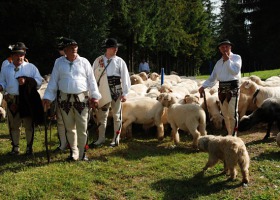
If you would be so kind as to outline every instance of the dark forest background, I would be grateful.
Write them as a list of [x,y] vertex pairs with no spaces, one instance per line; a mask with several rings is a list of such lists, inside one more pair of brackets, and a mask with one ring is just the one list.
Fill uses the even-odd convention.
[[143,57],[149,61],[152,71],[158,72],[164,67],[166,74],[176,70],[180,75],[193,76],[201,74],[209,74],[216,61],[220,56],[217,50],[217,44],[220,39],[228,37],[234,44],[233,52],[241,55],[243,61],[242,72],[280,68],[280,13],[278,9],[278,1],[274,0],[221,0],[221,13],[217,14],[213,10],[217,4],[209,0],[91,0],[5,0],[0,0],[0,57],[2,62],[9,54],[8,46],[18,41],[24,42],[29,49],[26,57],[37,66],[42,75],[50,73],[55,59],[59,56],[56,47],[56,38],[61,36],[73,38],[78,42],[80,55],[86,58],[92,63],[97,56],[103,53],[100,47],[107,37],[113,37],[123,44],[118,53],[127,63],[129,71],[137,73],[139,63]]

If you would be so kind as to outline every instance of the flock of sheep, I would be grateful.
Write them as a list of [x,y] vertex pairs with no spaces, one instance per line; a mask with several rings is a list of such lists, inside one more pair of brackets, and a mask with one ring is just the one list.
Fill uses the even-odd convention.
[[[209,154],[209,159],[204,170],[214,165],[218,159],[223,160],[225,165],[224,168],[225,172],[229,172],[232,179],[236,177],[236,166],[239,165],[243,176],[242,183],[247,184],[249,180],[248,176],[249,160],[249,156],[243,141],[239,138],[229,136],[225,137],[207,135],[206,126],[206,113],[209,113],[209,119],[216,129],[223,129],[223,117],[220,111],[218,93],[218,83],[210,89],[206,89],[205,98],[200,98],[198,91],[204,80],[196,80],[193,78],[174,75],[164,75],[164,84],[161,84],[161,78],[159,74],[155,73],[151,73],[149,77],[144,73],[131,75],[132,86],[128,98],[127,102],[123,103],[123,122],[122,137],[132,137],[131,123],[142,124],[144,129],[156,125],[158,139],[162,140],[164,136],[164,125],[170,125],[172,129],[172,139],[176,144],[180,141],[179,136],[178,129],[189,132],[193,137],[193,147],[202,150],[206,150]],[[242,131],[247,130],[259,122],[264,122],[268,124],[267,133],[264,139],[269,137],[271,127],[276,120],[280,132],[280,76],[274,76],[264,81],[255,75],[248,77],[243,77],[240,82],[240,98],[238,103],[239,117],[240,117],[239,130]],[[280,133],[277,136],[277,143],[280,147]]]
[[[236,168],[237,164],[240,166],[243,177],[242,183],[247,184],[249,181],[248,173],[249,163],[249,157],[244,143],[239,137],[225,136],[227,137],[207,135],[206,124],[208,121],[217,129],[223,129],[223,117],[220,111],[218,93],[218,83],[210,89],[205,89],[205,98],[201,98],[198,90],[204,80],[197,80],[192,77],[185,77],[174,74],[164,76],[164,81],[162,85],[160,75],[152,72],[149,76],[144,72],[131,75],[131,89],[127,97],[127,101],[122,104],[122,108],[123,125],[121,134],[121,138],[132,138],[132,123],[141,124],[145,130],[156,125],[158,141],[164,138],[165,127],[170,126],[172,130],[171,137],[176,145],[180,142],[179,134],[178,130],[186,131],[192,135],[193,140],[192,144],[193,148],[209,152],[209,159],[204,170],[214,165],[219,159],[224,161],[224,171],[229,174],[233,180],[236,176]],[[264,122],[268,124],[267,133],[264,139],[267,139],[274,121],[276,121],[280,132],[280,77],[274,76],[264,81],[263,82],[258,76],[242,77],[240,84],[240,97],[238,107],[240,120],[239,127],[239,131],[247,130],[254,125],[260,122]],[[47,85],[48,79],[46,75],[46,81],[38,91],[42,97]],[[0,112],[4,118],[6,113],[3,105],[0,109]],[[278,145],[280,146],[280,133],[276,136]],[[0,100],[4,106],[3,95],[0,95]]]
[[[198,89],[205,80],[196,80],[191,77],[185,77],[174,75],[164,75],[164,84],[161,84],[161,78],[159,74],[155,73],[151,73],[149,77],[144,73],[131,75],[132,88],[128,96],[128,101],[123,104],[123,109],[124,131],[127,136],[131,137],[131,133],[125,129],[133,123],[143,124],[145,128],[154,125],[158,126],[158,139],[162,139],[163,135],[162,131],[162,125],[170,124],[173,130],[172,134],[174,138],[175,143],[179,141],[176,138],[176,128],[189,131],[193,136],[194,140],[193,144],[195,147],[198,141],[195,141],[197,137],[195,132],[190,130],[194,129],[203,131],[199,134],[203,135],[207,132],[203,129],[201,123],[194,123],[194,120],[190,122],[193,118],[198,117],[201,108],[209,114],[209,119],[216,129],[223,129],[223,117],[220,111],[218,93],[218,83],[210,89],[205,89],[205,98],[201,98]],[[259,77],[253,75],[249,77],[243,77],[240,82],[240,98],[238,104],[240,123],[242,131],[247,129],[260,122],[273,122],[268,125],[268,130],[274,121],[278,122],[280,130],[280,116],[277,115],[277,109],[280,105],[278,98],[280,98],[280,76],[272,76],[263,82]],[[195,109],[191,112],[185,111],[181,118],[179,110],[190,109]],[[172,106],[166,104],[162,99],[169,99],[173,99],[169,102]],[[270,109],[268,113],[269,117],[264,117],[264,111]],[[265,100],[267,109],[261,106]],[[200,118],[203,122],[203,114],[200,114]],[[157,100],[153,104],[151,99]],[[263,113],[256,117],[256,113]],[[271,111],[273,105],[275,111]],[[176,107],[180,107],[180,109],[174,110]],[[264,139],[269,137],[268,133]],[[149,111],[147,114],[145,110]]]

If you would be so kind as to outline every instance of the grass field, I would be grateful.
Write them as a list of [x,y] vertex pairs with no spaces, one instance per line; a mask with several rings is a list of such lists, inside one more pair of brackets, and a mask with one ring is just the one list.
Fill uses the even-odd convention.
[[[208,157],[207,153],[197,152],[191,148],[192,137],[181,133],[181,144],[173,148],[168,134],[163,141],[159,143],[153,130],[148,136],[138,129],[132,141],[122,141],[119,147],[112,148],[108,147],[112,134],[108,134],[106,145],[96,149],[89,149],[87,153],[90,159],[89,163],[82,161],[69,163],[65,161],[69,153],[51,154],[51,163],[47,163],[44,146],[44,133],[37,128],[34,144],[34,156],[25,157],[24,153],[26,144],[24,134],[22,134],[20,144],[22,151],[19,156],[12,156],[6,155],[11,149],[6,124],[2,122],[0,136],[0,157],[1,161],[0,168],[0,199],[129,199],[245,199],[279,199],[280,192],[279,188],[280,182],[280,148],[276,145],[275,138],[276,130],[273,130],[274,134],[269,140],[264,142],[261,140],[265,134],[265,126],[261,125],[248,132],[242,133],[241,137],[246,143],[251,158],[250,175],[250,184],[246,187],[241,187],[241,175],[239,171],[237,181],[227,181],[227,177],[221,173],[223,168],[222,162],[209,169],[203,177],[201,173]],[[52,151],[59,144],[56,135],[55,126],[52,132]],[[224,132],[217,132],[210,129],[207,130],[211,134],[224,134]]]
[[[272,76],[276,76],[280,75],[280,69],[275,69],[275,70],[259,71],[252,72],[248,73],[242,73],[242,77],[247,77],[251,75],[255,75],[260,77],[262,80],[266,80],[268,78]],[[203,75],[199,76],[196,76],[197,79],[206,79],[210,76],[208,75]]]
[[[155,130],[151,130],[148,134],[137,126],[133,126],[133,139],[129,141],[121,141],[120,146],[110,149],[109,144],[112,137],[112,128],[108,128],[106,142],[104,146],[94,149],[89,149],[87,154],[91,161],[66,162],[69,152],[57,154],[51,153],[51,163],[47,162],[44,144],[44,128],[37,127],[34,142],[34,156],[24,156],[26,143],[23,129],[20,142],[21,154],[17,156],[11,156],[7,154],[11,149],[11,144],[6,123],[2,120],[0,127],[0,199],[6,200],[25,199],[35,200],[40,199],[45,200],[68,199],[74,200],[91,199],[115,199],[119,200],[126,199],[157,199],[170,200],[195,199],[204,200],[215,199],[270,200],[280,200],[280,149],[274,140],[278,131],[273,126],[272,135],[267,141],[262,141],[266,131],[266,126],[261,124],[248,131],[239,134],[246,144],[251,159],[250,172],[250,182],[248,187],[242,187],[240,170],[236,181],[228,181],[226,176],[222,174],[223,164],[219,163],[202,175],[201,171],[208,159],[208,154],[191,149],[192,137],[181,132],[181,142],[175,149],[170,141],[170,134],[167,134],[162,142],[157,142]],[[51,152],[58,146],[56,128],[54,124],[51,133]],[[214,131],[211,126],[207,128],[209,134],[225,135],[225,131]],[[94,130],[90,130],[90,142],[97,138]],[[279,75],[280,71],[275,71],[268,74]],[[260,75],[263,80],[268,75]]]

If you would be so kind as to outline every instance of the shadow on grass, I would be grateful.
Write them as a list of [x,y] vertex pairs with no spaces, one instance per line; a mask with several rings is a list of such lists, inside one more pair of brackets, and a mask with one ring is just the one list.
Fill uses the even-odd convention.
[[[64,162],[66,158],[61,158],[65,155],[59,157],[54,153],[50,150],[50,162],[49,164],[47,159],[46,152],[46,151],[42,151],[40,152],[36,152],[31,155],[20,154],[18,155],[3,154],[1,155],[0,153],[1,160],[4,162],[0,162],[0,175],[9,171],[15,173],[21,171],[27,167],[39,167],[50,164],[55,163]],[[68,156],[68,151],[67,154]]]
[[271,143],[275,141],[275,138],[270,137],[270,138],[264,140],[262,139],[249,142],[246,143],[246,146],[256,145],[264,143]]
[[260,161],[266,160],[275,161],[280,161],[280,150],[277,152],[266,152],[262,153],[258,156],[251,159],[256,159]]
[[[122,141],[119,147],[114,147],[114,151],[112,151],[108,154],[105,156],[112,156],[125,158],[127,160],[138,160],[146,157],[157,156],[169,156],[173,154],[181,153],[188,154],[193,154],[198,152],[198,150],[193,149],[191,145],[192,141],[191,142],[189,138],[187,142],[182,142],[174,148],[172,141],[171,143],[168,139],[163,140],[165,141],[159,142],[155,139],[148,138],[144,139],[140,139],[138,138],[132,140],[126,141]],[[120,147],[123,145],[127,146],[124,148]],[[99,158],[97,157],[93,159],[95,159],[99,160]],[[96,150],[98,151],[98,147]],[[101,160],[103,160],[102,157]]]
[[22,170],[23,168],[28,167],[35,167],[40,166],[44,163],[40,162],[37,162],[35,158],[42,157],[46,155],[43,153],[35,153],[37,154],[27,156],[23,154],[17,155],[10,155],[8,154],[0,155],[1,156],[1,160],[5,162],[1,162],[0,167],[0,174],[4,174],[3,173],[8,171],[13,172],[17,172]]
[[200,172],[192,177],[184,180],[168,179],[163,179],[153,184],[152,183],[152,188],[157,191],[164,192],[164,196],[163,199],[165,200],[174,199],[172,200],[181,199],[196,199],[202,196],[208,196],[209,194],[218,193],[222,190],[229,189],[233,189],[242,186],[241,182],[235,181],[230,181],[226,180],[218,182],[213,179],[217,179],[221,176],[225,175],[221,173],[216,175],[207,176],[203,175],[203,172]]

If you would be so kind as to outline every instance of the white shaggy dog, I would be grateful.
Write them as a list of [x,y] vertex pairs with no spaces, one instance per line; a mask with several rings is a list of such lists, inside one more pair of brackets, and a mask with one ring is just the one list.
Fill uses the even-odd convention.
[[246,147],[244,143],[241,138],[230,136],[224,136],[226,137],[220,136],[208,135],[206,136],[201,136],[198,141],[198,148],[203,151],[208,152],[209,156],[208,161],[203,169],[205,171],[210,167],[214,166],[218,161],[218,160],[222,160],[224,164],[224,171],[227,175],[229,171],[231,181],[235,179],[237,174],[237,170],[236,168],[239,164],[243,178],[241,183],[246,184],[249,182],[249,169],[250,159]]
[[280,147],[280,131],[277,135],[276,140],[278,146]]

